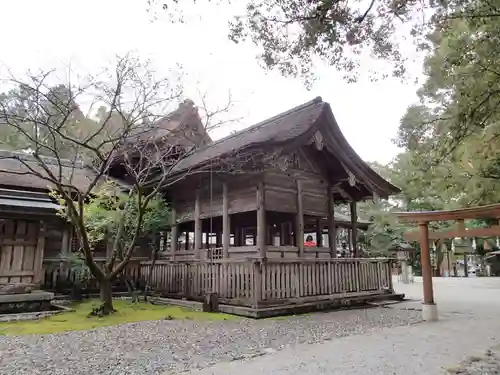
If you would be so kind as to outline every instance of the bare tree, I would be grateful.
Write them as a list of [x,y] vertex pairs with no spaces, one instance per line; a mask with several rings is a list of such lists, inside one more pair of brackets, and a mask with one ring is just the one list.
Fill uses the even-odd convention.
[[[148,205],[168,185],[176,182],[168,177],[179,161],[191,152],[193,147],[178,147],[177,142],[171,142],[171,135],[162,125],[164,115],[172,109],[171,105],[180,101],[182,94],[181,86],[171,79],[156,80],[150,70],[136,59],[128,56],[119,59],[114,69],[106,70],[98,76],[89,76],[77,83],[70,80],[62,85],[54,85],[58,80],[55,71],[32,75],[21,81],[12,77],[7,81],[14,89],[0,100],[0,127],[7,127],[24,141],[24,152],[7,154],[0,157],[15,160],[20,168],[0,172],[33,176],[45,182],[53,189],[63,205],[65,217],[74,227],[84,259],[92,274],[99,281],[102,304],[98,313],[105,315],[114,311],[112,302],[111,285],[114,279],[123,272],[135,250]],[[103,266],[96,261],[85,218],[85,206],[95,195],[96,190],[112,179],[133,204],[127,204],[117,207],[121,216],[112,246],[111,255]],[[126,220],[128,208],[135,210],[133,231]],[[191,172],[187,171],[175,178],[180,179]],[[90,115],[97,112],[98,119],[92,119]],[[122,241],[126,230],[128,241]],[[87,114],[83,114],[83,106],[87,106]]]

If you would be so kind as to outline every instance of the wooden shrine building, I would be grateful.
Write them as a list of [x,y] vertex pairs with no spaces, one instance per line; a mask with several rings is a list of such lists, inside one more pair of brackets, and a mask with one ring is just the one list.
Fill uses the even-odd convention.
[[[179,162],[172,172],[171,180],[180,179],[165,192],[175,212],[176,224],[173,228],[170,255],[173,259],[193,256],[197,259],[236,259],[250,256],[260,258],[336,258],[336,224],[334,212],[335,204],[348,202],[351,206],[352,243],[355,250],[357,222],[356,202],[368,199],[387,198],[400,190],[375,173],[353,150],[342,135],[328,104],[317,98],[312,101],[199,149]],[[313,232],[317,246],[313,249],[304,247],[304,237]],[[181,235],[183,246],[178,242]]]
[[[390,260],[359,258],[337,259],[337,225],[334,212],[335,204],[350,203],[352,246],[357,249],[357,225],[356,202],[369,199],[386,198],[401,191],[382,178],[357,155],[342,135],[328,103],[317,98],[241,131],[197,149],[177,163],[168,179],[171,183],[165,191],[173,211],[172,229],[160,261],[155,265],[154,286],[170,295],[198,299],[208,292],[217,294],[222,303],[248,307],[257,315],[270,306],[301,305],[360,297],[365,298],[393,293],[390,265]],[[314,247],[303,245],[310,233],[317,239]]]
[[[387,197],[400,191],[377,174],[356,154],[342,135],[328,103],[316,99],[220,140],[212,141],[201,124],[199,116],[191,102],[183,103],[179,109],[162,120],[166,133],[174,135],[169,139],[194,150],[179,160],[171,172],[163,192],[173,211],[171,231],[163,237],[161,255],[154,266],[151,287],[165,296],[193,300],[203,299],[208,294],[217,296],[222,310],[253,316],[267,316],[319,304],[336,304],[349,299],[370,299],[393,294],[390,259],[338,258],[337,228],[348,228],[354,255],[358,255],[357,230],[370,224],[357,220],[356,202]],[[0,195],[0,282],[32,281],[43,284],[44,269],[60,260],[60,254],[77,251],[71,229],[58,218],[53,207],[47,199],[48,188],[43,180],[33,180],[34,176],[17,174],[21,165],[6,165],[15,161],[0,158],[0,170],[13,172],[0,174],[0,188],[6,189],[23,201],[20,208],[12,208],[12,202],[5,206]],[[85,187],[92,169],[68,164],[72,185]],[[153,262],[141,257],[140,250],[134,257],[139,276],[148,274]],[[348,219],[335,214],[335,206],[349,202],[351,214]],[[104,262],[108,252],[103,248],[99,255]],[[19,254],[23,262],[11,260]]]

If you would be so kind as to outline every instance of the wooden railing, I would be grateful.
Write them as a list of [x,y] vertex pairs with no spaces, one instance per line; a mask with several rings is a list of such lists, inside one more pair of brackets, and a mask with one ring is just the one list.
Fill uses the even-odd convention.
[[[192,299],[201,299],[208,293],[216,293],[222,302],[245,306],[271,305],[302,301],[332,298],[336,296],[359,295],[373,293],[383,293],[392,290],[390,259],[270,259],[263,260],[253,259],[238,260],[229,259],[225,260],[179,262],[165,261],[156,261],[152,275],[151,286],[156,290],[168,296],[174,296]],[[141,262],[140,275],[147,275],[151,266],[150,262]]]
[[[43,276],[41,282],[41,287],[45,290],[67,294],[71,292],[73,287],[78,281],[77,271],[71,269],[70,265],[58,259],[44,259],[43,266]],[[129,262],[123,273],[129,281],[133,282],[137,288],[143,283],[144,275],[140,274],[141,268],[140,263],[141,259],[134,259]],[[89,279],[85,281],[85,286],[86,292],[99,292],[99,283],[90,275]],[[113,288],[117,291],[127,291],[127,287],[123,283],[122,278],[117,278],[114,283]],[[99,258],[95,260],[98,266],[103,267],[107,259]]]

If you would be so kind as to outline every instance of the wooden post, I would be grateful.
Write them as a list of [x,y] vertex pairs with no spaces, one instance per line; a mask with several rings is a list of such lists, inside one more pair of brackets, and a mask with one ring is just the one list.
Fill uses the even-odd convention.
[[432,271],[430,255],[428,222],[419,223],[420,238],[421,256],[421,264],[423,284],[423,310],[424,320],[437,320],[437,310],[435,306],[434,299],[433,290]]
[[195,255],[197,259],[201,259],[202,239],[202,222],[200,217],[201,213],[201,206],[199,190],[196,194],[194,214],[194,245]]
[[[288,240],[289,240],[288,227],[288,223],[284,222],[285,223],[281,223],[280,226],[279,246],[289,245]],[[274,245],[274,234],[273,232],[271,236],[272,238],[272,245]]]
[[469,277],[468,272],[468,259],[467,259],[468,257],[466,253],[463,255],[464,259],[464,277]]
[[226,183],[223,183],[223,213],[222,217],[223,221],[223,258],[229,258],[230,234],[230,226],[229,207],[229,203],[228,188]]
[[177,250],[178,238],[178,228],[176,214],[176,210],[173,206],[171,209],[171,241],[170,246],[171,256],[171,260],[175,260],[175,254]]
[[[460,219],[456,221],[456,230],[460,232],[465,232],[466,228],[465,227],[465,223],[463,219]],[[468,277],[468,270],[467,257],[467,253],[463,254],[464,266],[464,277]]]
[[258,260],[253,260],[253,267],[252,271],[254,276],[253,295],[253,307],[256,308],[258,307],[262,299],[262,267],[263,267],[262,263]]
[[334,214],[334,203],[333,194],[332,190],[331,185],[328,185],[327,190],[327,200],[328,208],[327,206],[328,218],[328,241],[330,252],[330,258],[337,258],[336,243],[336,230]]
[[[64,259],[63,266],[63,271],[66,275],[70,268],[70,261],[69,256],[71,252],[71,247],[70,249],[71,241],[71,228],[69,225],[65,225],[63,231],[61,243],[61,253]],[[112,246],[110,250],[110,242],[108,242],[106,249],[106,257],[110,258]]]
[[296,189],[297,197],[296,195],[297,205],[296,228],[296,245],[298,248],[298,252],[300,257],[304,257],[304,211],[302,195],[302,181],[299,179],[297,179],[296,184]]
[[241,228],[237,226],[235,226],[234,233],[234,246],[237,247],[241,246],[240,242],[241,236]]
[[45,243],[46,234],[45,227],[45,223],[42,221],[40,221],[38,238],[36,247],[35,252],[34,267],[34,271],[33,284],[37,284],[41,283],[44,276],[43,273],[43,263]]
[[215,234],[216,238],[216,243],[215,247],[218,248],[220,248],[222,244],[222,231],[221,233],[220,229],[217,229]]
[[266,237],[267,239],[266,221],[265,198],[265,187],[264,182],[259,182],[257,189],[257,247],[261,258],[265,258],[267,250],[267,244]]
[[63,232],[61,244],[61,252],[64,257],[66,257],[69,255],[70,251],[70,233],[71,231],[69,226],[65,226]]
[[351,241],[354,252],[354,257],[359,257],[360,255],[357,242],[357,232],[358,234],[357,227],[357,205],[355,201],[351,201],[350,203],[351,223]]
[[317,247],[322,247],[323,243],[322,232],[321,221],[320,219],[316,219],[316,241]]

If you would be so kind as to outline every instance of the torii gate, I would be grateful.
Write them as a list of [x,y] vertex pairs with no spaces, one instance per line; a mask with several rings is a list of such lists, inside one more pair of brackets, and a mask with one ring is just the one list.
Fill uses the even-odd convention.
[[[429,240],[436,239],[481,237],[500,236],[500,224],[487,228],[475,228],[467,230],[465,227],[464,220],[473,219],[500,219],[500,204],[483,206],[444,211],[428,211],[406,212],[396,213],[398,220],[405,223],[417,223],[419,227],[419,231],[405,232],[404,239],[412,241],[419,240],[421,249],[421,264],[423,284],[423,290],[424,298],[422,308],[422,313],[424,321],[434,321],[438,320],[437,306],[434,301],[432,275],[429,245]],[[428,226],[431,221],[456,221],[456,229],[451,231],[429,232]]]

